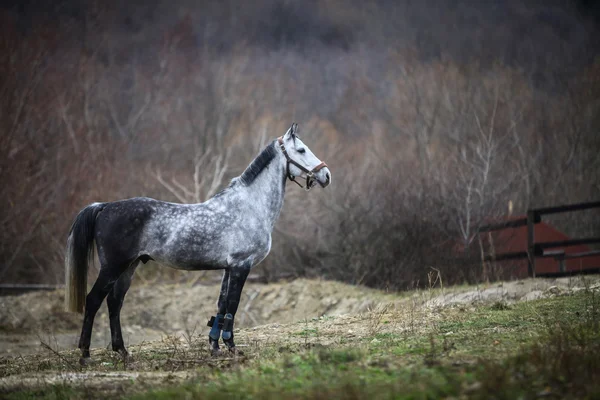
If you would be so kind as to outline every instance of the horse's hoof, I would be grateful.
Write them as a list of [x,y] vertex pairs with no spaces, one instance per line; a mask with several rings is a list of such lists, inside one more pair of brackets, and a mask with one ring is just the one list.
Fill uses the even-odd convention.
[[79,362],[80,365],[85,367],[88,366],[93,365],[94,363],[90,357],[80,357]]
[[229,352],[235,355],[242,356],[244,355],[244,352],[241,350],[239,350],[234,346],[228,348]]
[[244,355],[243,351],[237,349],[237,348],[233,342],[232,340],[230,341],[226,341],[225,343],[229,352],[236,355]]
[[133,357],[125,350],[119,350],[118,352],[122,358],[123,362],[126,363],[130,363],[134,361]]
[[215,340],[209,337],[209,345],[211,348],[211,354],[213,357],[218,356],[222,353],[221,352],[218,342],[218,340]]

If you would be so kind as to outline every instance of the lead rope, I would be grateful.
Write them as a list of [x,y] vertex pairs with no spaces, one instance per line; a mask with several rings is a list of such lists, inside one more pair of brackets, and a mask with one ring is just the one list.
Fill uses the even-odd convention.
[[[304,186],[297,181],[296,182],[295,176],[291,175],[289,171],[289,167],[290,163],[286,157],[286,174],[288,179],[295,183],[302,188],[306,190]],[[283,151],[285,151],[285,149],[281,145]]]

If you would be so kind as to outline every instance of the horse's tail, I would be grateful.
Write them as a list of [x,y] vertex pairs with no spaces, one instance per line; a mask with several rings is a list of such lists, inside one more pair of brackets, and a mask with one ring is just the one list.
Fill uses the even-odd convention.
[[104,207],[105,203],[93,203],[80,211],[73,223],[68,237],[65,261],[65,310],[68,311],[82,313],[84,309],[86,293],[87,293],[87,276],[89,263],[93,262],[94,250],[94,230],[96,218],[98,214]]

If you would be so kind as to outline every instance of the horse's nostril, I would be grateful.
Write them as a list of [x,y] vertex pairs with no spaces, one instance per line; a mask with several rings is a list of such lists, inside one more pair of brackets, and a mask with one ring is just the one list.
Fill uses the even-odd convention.
[[326,182],[329,183],[331,179],[330,174],[328,173],[326,173]]

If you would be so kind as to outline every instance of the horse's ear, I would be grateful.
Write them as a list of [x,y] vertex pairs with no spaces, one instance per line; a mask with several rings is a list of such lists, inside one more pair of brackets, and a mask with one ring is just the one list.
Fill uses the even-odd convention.
[[285,139],[290,138],[294,139],[296,136],[298,130],[298,126],[296,123],[292,123],[292,124],[288,130],[285,135]]

